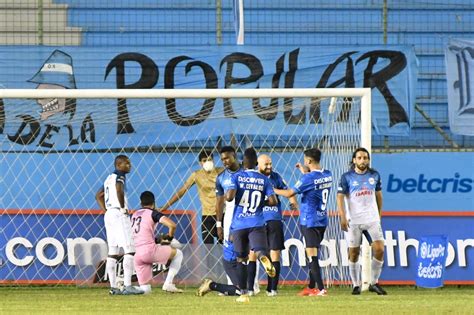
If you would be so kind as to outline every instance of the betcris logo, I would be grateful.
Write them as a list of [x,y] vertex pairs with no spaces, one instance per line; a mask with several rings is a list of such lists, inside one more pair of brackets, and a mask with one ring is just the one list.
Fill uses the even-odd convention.
[[415,192],[422,193],[470,193],[473,189],[473,178],[463,177],[458,173],[456,173],[451,177],[429,177],[422,173],[415,177],[399,178],[394,174],[389,174],[387,185],[387,192],[393,193],[400,192],[411,193]]

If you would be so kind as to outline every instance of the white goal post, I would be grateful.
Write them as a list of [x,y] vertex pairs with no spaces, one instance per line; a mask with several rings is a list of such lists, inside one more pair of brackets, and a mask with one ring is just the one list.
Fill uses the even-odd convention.
[[[246,89],[0,89],[1,169],[6,170],[0,186],[5,193],[0,200],[1,231],[0,264],[3,271],[0,283],[15,283],[15,279],[20,279],[22,283],[50,283],[51,279],[59,279],[58,283],[68,283],[61,280],[75,264],[73,257],[77,256],[72,244],[94,239],[100,245],[104,232],[93,227],[100,216],[92,196],[100,185],[99,179],[104,179],[107,171],[111,170],[113,156],[120,153],[136,155],[131,161],[135,168],[129,177],[135,181],[137,189],[151,189],[165,201],[190,176],[173,170],[188,171],[198,166],[194,159],[201,147],[207,147],[216,152],[222,144],[238,146],[238,151],[252,145],[260,152],[275,156],[274,169],[285,174],[290,187],[299,176],[294,171],[294,161],[301,159],[303,150],[311,145],[320,146],[323,154],[323,166],[333,170],[335,176],[330,205],[330,226],[326,234],[328,241],[322,254],[324,277],[329,284],[349,282],[347,265],[334,268],[335,261],[347,259],[346,247],[337,242],[343,238],[338,222],[335,199],[339,177],[348,167],[353,149],[362,146],[371,151],[371,90],[367,88],[342,88]],[[224,106],[216,105],[206,114],[209,118],[202,129],[175,126],[159,105],[168,99],[183,100],[174,113],[174,118],[198,112],[203,99],[219,100]],[[218,267],[203,270],[202,260],[207,259],[217,266],[221,247],[203,249],[198,237],[192,234],[193,244],[185,244],[183,251],[190,258],[185,264],[189,274],[205,275],[222,272]],[[78,101],[75,117],[55,115],[40,119],[30,103],[43,99],[64,99]],[[196,211],[201,206],[194,190],[189,197],[177,205],[178,224],[187,224],[181,229],[196,228]],[[113,100],[130,100],[128,109],[137,129],[120,136],[112,121],[117,115],[117,103]],[[282,260],[291,264],[282,283],[296,283],[307,276],[304,272],[291,267],[292,260],[298,260],[298,239],[285,244],[293,248],[282,254]],[[367,289],[370,279],[370,248],[365,241],[362,251],[362,272],[363,289]],[[302,113],[293,125],[278,125],[291,110]],[[270,111],[267,105],[260,107],[261,112],[257,113],[254,107],[256,98],[267,104],[271,98],[277,105]],[[245,103],[234,102],[233,118],[225,111],[225,99],[240,100]],[[98,107],[102,114],[94,114],[95,131],[90,119],[78,120],[79,113],[87,117]],[[212,129],[215,122],[230,129],[232,134],[220,135],[218,128]],[[317,122],[309,120],[311,106],[321,112]],[[52,227],[50,220],[67,213],[68,218],[59,218]],[[65,231],[53,236],[49,234],[55,227]],[[295,236],[299,234],[293,226],[286,235]],[[262,113],[266,115],[271,114],[272,119],[254,118]],[[60,147],[52,146],[62,141],[70,142]],[[174,141],[162,143],[168,134]],[[213,161],[221,166],[217,154]],[[83,180],[92,176],[97,182]],[[30,135],[31,142],[21,137]],[[133,190],[135,200],[139,191]],[[295,220],[288,213],[288,220]],[[181,277],[185,283],[187,275]]]

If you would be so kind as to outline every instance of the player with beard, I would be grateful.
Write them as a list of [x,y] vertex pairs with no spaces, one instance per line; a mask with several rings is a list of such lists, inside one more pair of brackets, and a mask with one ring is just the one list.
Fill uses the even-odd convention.
[[380,221],[383,201],[380,174],[375,170],[370,167],[370,155],[366,148],[357,148],[354,152],[352,157],[351,170],[342,175],[338,187],[337,203],[342,231],[346,231],[346,238],[349,248],[349,266],[350,274],[353,286],[352,295],[359,295],[361,292],[361,269],[358,261],[360,252],[360,246],[362,242],[362,235],[365,235],[372,248],[373,255],[372,260],[372,268],[371,283],[368,290],[379,295],[387,295],[386,291],[377,283],[382,270],[384,253],[384,239]]

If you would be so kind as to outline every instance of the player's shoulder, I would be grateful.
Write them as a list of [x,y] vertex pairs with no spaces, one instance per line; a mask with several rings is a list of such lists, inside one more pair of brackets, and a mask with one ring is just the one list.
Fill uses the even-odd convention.
[[345,172],[341,175],[341,178],[347,178],[353,175],[354,173],[355,175],[355,171],[352,169],[349,170]]

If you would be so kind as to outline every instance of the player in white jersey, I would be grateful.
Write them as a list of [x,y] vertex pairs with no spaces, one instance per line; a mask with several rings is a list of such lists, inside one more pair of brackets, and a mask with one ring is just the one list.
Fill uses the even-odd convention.
[[340,181],[338,188],[337,203],[342,231],[346,231],[346,238],[349,248],[349,266],[350,274],[353,285],[352,295],[357,295],[361,293],[361,269],[358,261],[360,253],[360,246],[362,242],[362,235],[365,235],[372,248],[373,255],[372,260],[372,268],[371,283],[368,290],[379,295],[387,295],[386,291],[377,283],[380,276],[383,264],[384,248],[384,240],[380,220],[383,201],[380,174],[375,170],[370,167],[370,156],[368,151],[364,148],[358,148],[353,152],[351,170],[342,175]]
[[[132,235],[130,218],[128,212],[128,203],[126,195],[126,174],[130,172],[131,168],[131,163],[128,157],[124,155],[118,155],[114,160],[115,171],[107,177],[103,185],[96,194],[96,199],[101,209],[105,212],[104,219],[108,248],[108,255],[106,265],[106,271],[111,287],[109,293],[112,295],[128,295],[143,294],[144,292],[131,285],[131,279],[133,272],[134,264],[134,260],[133,256],[135,251]],[[123,249],[124,255],[123,259],[124,277],[124,289],[120,290],[117,286],[116,279],[116,268],[121,248]]]

